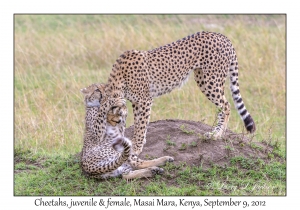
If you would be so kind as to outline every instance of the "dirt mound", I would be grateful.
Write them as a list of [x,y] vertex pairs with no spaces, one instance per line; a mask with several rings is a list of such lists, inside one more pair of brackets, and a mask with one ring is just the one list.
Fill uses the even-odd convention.
[[[229,165],[228,164],[231,157],[240,156],[251,158],[259,158],[263,159],[267,158],[268,153],[274,149],[269,145],[258,142],[253,142],[248,136],[241,134],[237,134],[229,130],[227,130],[224,136],[219,140],[208,140],[203,137],[203,134],[212,130],[212,127],[199,122],[180,120],[161,120],[159,121],[149,123],[147,131],[147,141],[139,157],[143,159],[150,159],[168,155],[175,158],[174,164],[179,164],[183,162],[189,165],[200,165],[204,168],[210,167],[214,164],[221,166]],[[133,135],[133,126],[130,127],[125,130],[125,136],[132,139]]]

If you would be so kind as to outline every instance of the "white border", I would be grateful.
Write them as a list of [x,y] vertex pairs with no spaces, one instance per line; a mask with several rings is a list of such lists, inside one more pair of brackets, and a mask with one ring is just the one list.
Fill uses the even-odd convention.
[[[18,0],[13,0],[2,4],[0,21],[1,25],[1,50],[0,87],[2,90],[2,100],[0,112],[1,120],[0,126],[2,135],[1,138],[2,147],[1,158],[1,207],[4,209],[18,209],[26,207],[33,209],[35,197],[14,197],[13,194],[13,83],[13,14],[16,13],[222,13],[287,13],[287,62],[287,82],[288,101],[287,112],[287,138],[288,164],[287,197],[233,197],[233,199],[240,200],[266,200],[268,205],[264,209],[292,207],[298,204],[296,194],[299,181],[295,177],[297,172],[299,173],[297,150],[299,143],[296,133],[300,122],[297,122],[299,103],[296,84],[299,84],[299,57],[297,49],[299,48],[299,35],[298,31],[299,21],[299,13],[296,9],[298,5],[285,1],[261,1],[256,0],[248,1],[222,1],[218,0],[210,1],[160,1],[156,0],[146,1],[89,1],[91,0],[82,1],[80,5],[75,1],[36,1],[30,0],[24,1]],[[62,197],[67,200],[76,199],[76,197]],[[204,200],[204,197],[188,197],[192,200],[191,198]],[[39,209],[49,209],[49,207],[39,207]],[[219,197],[207,197],[210,199],[216,199]],[[230,197],[221,197],[224,201]],[[149,199],[152,197],[138,197],[141,198]],[[175,201],[181,197],[174,197]],[[140,209],[140,207],[134,207],[133,209]],[[83,197],[85,201],[89,197]],[[51,196],[46,199],[52,200]],[[172,199],[170,196],[165,199]],[[122,199],[114,197],[117,200]]]

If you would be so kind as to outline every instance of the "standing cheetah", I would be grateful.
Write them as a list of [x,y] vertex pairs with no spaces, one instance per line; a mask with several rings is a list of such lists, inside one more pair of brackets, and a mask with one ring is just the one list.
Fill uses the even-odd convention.
[[[228,74],[230,78],[230,87],[235,106],[244,122],[247,131],[251,133],[255,132],[255,124],[244,104],[239,90],[238,75],[238,63],[236,53],[229,39],[222,34],[210,32],[198,32],[170,44],[148,51],[139,51],[137,50],[127,51],[121,55],[113,66],[105,91],[107,96],[111,99],[119,97],[128,99],[132,104],[134,116],[134,136],[132,140],[135,154],[139,155],[146,141],[146,135],[147,125],[149,121],[151,108],[154,98],[167,93],[171,92],[174,88],[179,87],[188,79],[190,73],[194,71],[194,78],[199,88],[209,100],[217,106],[219,111],[217,124],[211,132],[204,134],[208,137],[218,138],[222,136],[227,126],[230,114],[230,106],[224,95],[224,85]],[[104,134],[104,128],[99,133],[100,136]]]
[[[148,161],[141,160],[134,155],[131,150],[131,141],[124,136],[125,126],[127,114],[127,108],[125,105],[125,100],[116,101],[116,102],[110,109],[107,114],[107,122],[105,135],[103,139],[99,139],[97,135],[97,129],[99,128],[98,121],[98,113],[101,101],[106,99],[101,97],[103,96],[105,86],[94,84],[80,91],[85,95],[86,117],[86,126],[84,137],[84,142],[81,155],[81,166],[84,173],[94,178],[105,178],[121,176],[125,179],[129,179],[145,177],[152,177],[153,175],[162,173],[163,169],[156,167],[164,164],[168,161],[173,161],[171,157],[167,156]],[[133,170],[135,169],[141,169],[139,170]]]

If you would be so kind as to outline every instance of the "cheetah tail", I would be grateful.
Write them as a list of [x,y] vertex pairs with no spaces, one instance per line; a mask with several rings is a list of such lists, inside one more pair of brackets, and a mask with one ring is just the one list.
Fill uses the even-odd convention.
[[132,145],[130,140],[126,138],[118,138],[114,140],[112,144],[113,149],[121,153],[122,154],[120,158],[124,160],[126,159],[127,160],[129,156],[131,151],[131,147]]
[[248,132],[253,133],[255,132],[256,128],[255,124],[249,112],[247,111],[246,106],[245,106],[240,93],[238,79],[238,64],[236,56],[235,56],[233,60],[231,62],[229,71],[230,75],[230,87],[235,107],[238,111],[239,114],[244,122],[244,124]]

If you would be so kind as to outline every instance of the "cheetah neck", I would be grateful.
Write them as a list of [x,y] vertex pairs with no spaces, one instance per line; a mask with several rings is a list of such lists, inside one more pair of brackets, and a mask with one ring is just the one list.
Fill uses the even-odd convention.
[[115,139],[121,137],[123,137],[121,131],[120,133],[120,129],[118,125],[116,126],[112,126],[111,124],[107,123],[106,130],[106,134],[108,138],[105,139],[107,139],[111,142],[110,143]]
[[[95,106],[89,107],[87,105],[86,110],[86,119],[85,117],[86,122],[86,126],[85,131],[86,129],[86,135],[84,141],[85,145],[86,144],[89,142],[91,144],[98,144],[99,142],[98,136],[96,135],[94,129],[100,127],[96,124],[100,123],[98,121],[98,115],[99,107]],[[106,137],[102,138],[106,140],[109,135],[114,136],[114,138],[119,137],[123,137],[124,135],[124,130],[125,126],[123,122],[119,123],[115,126],[111,125],[108,121],[107,123],[106,130]]]
[[85,129],[84,142],[84,147],[86,147],[90,148],[101,144],[105,138],[100,138],[102,137],[98,135],[99,133],[100,128],[101,124],[99,121],[99,115],[98,117],[99,111],[99,107],[86,107]]
[[119,97],[124,98],[125,86],[125,80],[124,75],[121,68],[121,58],[118,58],[116,62],[113,66],[112,70],[108,79],[108,81],[105,88],[105,93],[106,93],[108,97]]
[[86,106],[86,115],[85,119],[86,123],[86,131],[90,131],[92,128],[93,124],[97,122],[97,119],[99,107],[95,106]]

